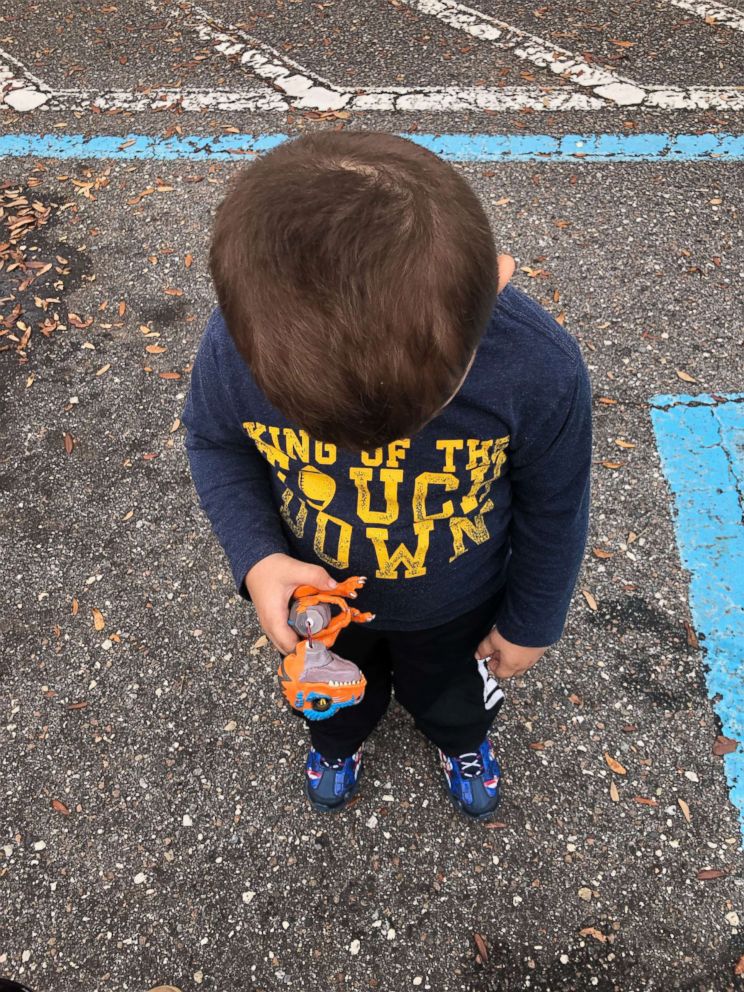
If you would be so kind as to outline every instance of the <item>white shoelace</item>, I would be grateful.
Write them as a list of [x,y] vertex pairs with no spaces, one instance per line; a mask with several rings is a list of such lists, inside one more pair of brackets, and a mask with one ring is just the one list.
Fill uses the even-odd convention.
[[320,760],[321,765],[327,768],[334,770],[340,770],[343,766],[346,759],[336,759],[335,761],[331,762],[327,760],[321,755]]
[[477,777],[485,773],[479,752],[471,752],[459,755],[456,760],[460,763],[463,778],[467,779]]

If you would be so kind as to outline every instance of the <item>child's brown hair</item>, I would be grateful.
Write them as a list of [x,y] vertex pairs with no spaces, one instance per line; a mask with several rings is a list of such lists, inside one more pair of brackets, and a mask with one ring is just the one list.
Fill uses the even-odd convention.
[[210,253],[210,268],[228,330],[262,391],[286,418],[317,438],[355,451],[369,450],[415,432],[437,412],[456,388],[487,325],[496,295],[496,253],[487,217],[474,192],[452,166],[412,142],[387,133],[326,131],[306,135],[281,145],[250,165],[240,176],[218,211]]

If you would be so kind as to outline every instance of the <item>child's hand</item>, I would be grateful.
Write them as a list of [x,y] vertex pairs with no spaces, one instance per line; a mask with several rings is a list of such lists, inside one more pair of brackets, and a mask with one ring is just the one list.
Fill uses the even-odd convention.
[[475,653],[476,660],[491,658],[488,666],[489,670],[494,677],[502,680],[521,675],[530,669],[542,656],[547,648],[543,647],[525,647],[513,644],[504,638],[495,627],[479,645]]
[[284,654],[289,654],[300,639],[288,624],[289,602],[296,587],[307,584],[322,590],[332,590],[338,585],[323,567],[298,560],[282,553],[274,553],[261,560],[249,570],[245,578],[245,585],[256,609],[261,627],[277,649]]

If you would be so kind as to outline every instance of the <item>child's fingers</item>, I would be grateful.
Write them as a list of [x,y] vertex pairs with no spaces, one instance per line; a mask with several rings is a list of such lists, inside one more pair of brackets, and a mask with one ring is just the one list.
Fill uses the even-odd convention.
[[299,639],[288,623],[288,610],[281,603],[267,609],[259,618],[262,627],[267,636],[278,650],[284,654],[292,653]]

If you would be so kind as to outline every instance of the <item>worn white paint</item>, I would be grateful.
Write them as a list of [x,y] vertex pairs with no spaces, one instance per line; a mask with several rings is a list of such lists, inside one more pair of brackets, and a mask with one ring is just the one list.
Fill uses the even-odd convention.
[[181,21],[186,17],[189,26],[195,30],[201,40],[212,44],[216,50],[229,58],[236,59],[259,78],[264,80],[291,99],[292,104],[299,109],[324,110],[340,110],[349,102],[350,94],[342,92],[321,76],[313,74],[292,60],[287,58],[271,46],[259,41],[235,26],[218,24],[205,9],[195,5],[185,14],[181,8],[172,8],[170,12]]
[[693,14],[709,23],[714,22],[713,26],[724,26],[744,32],[744,11],[715,2],[700,2],[700,0],[668,0],[672,5]]
[[128,112],[176,110],[191,112],[213,111],[222,112],[287,112],[290,104],[280,94],[263,87],[255,90],[233,91],[218,88],[213,90],[192,88],[154,90],[149,93],[115,90],[101,92],[73,90],[58,91],[53,94],[44,108],[53,111],[84,111],[94,109],[104,111],[115,109]]
[[51,95],[51,91],[40,79],[30,72],[15,58],[5,50],[0,49],[0,108],[7,106],[19,112],[27,112],[38,108],[47,102]]
[[667,110],[697,110],[740,111],[744,110],[744,86],[740,87],[692,87],[686,90],[661,87],[650,87],[643,106]]

